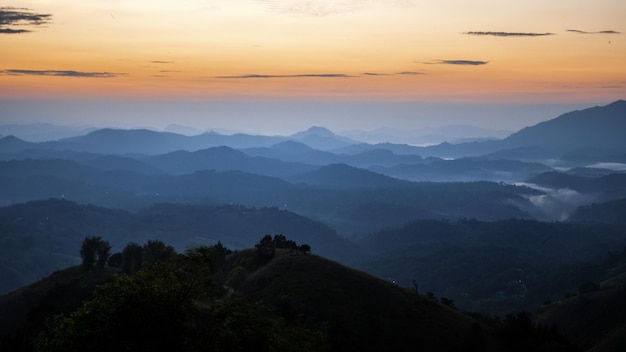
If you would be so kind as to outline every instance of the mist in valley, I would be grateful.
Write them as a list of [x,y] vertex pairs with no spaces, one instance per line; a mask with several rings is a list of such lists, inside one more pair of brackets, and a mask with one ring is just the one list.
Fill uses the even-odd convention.
[[[99,236],[110,244],[110,253],[122,255],[130,244],[161,241],[180,253],[203,246],[225,248],[236,253],[259,247],[260,237],[280,235],[306,246],[312,254],[370,274],[400,290],[414,291],[458,310],[496,316],[519,312],[534,312],[577,292],[583,283],[598,283],[621,275],[625,244],[623,215],[626,196],[625,143],[621,135],[605,132],[625,128],[626,102],[618,101],[606,106],[576,111],[499,138],[446,141],[421,147],[411,143],[370,143],[357,139],[358,133],[343,136],[319,125],[287,136],[208,132],[186,134],[143,129],[64,130],[57,126],[0,126],[0,201],[2,294],[7,294],[81,262],[81,243],[86,236]],[[588,145],[573,138],[547,139],[555,127],[560,135],[577,135],[584,124]],[[22,138],[8,134],[22,131]]]

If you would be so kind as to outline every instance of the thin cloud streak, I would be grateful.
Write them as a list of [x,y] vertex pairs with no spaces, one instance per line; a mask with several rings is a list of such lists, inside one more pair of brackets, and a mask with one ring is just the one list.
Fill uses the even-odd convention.
[[234,75],[218,76],[214,76],[214,78],[227,79],[248,79],[252,78],[252,79],[275,78],[305,78],[309,77],[318,78],[349,78],[354,77],[346,74],[345,74],[330,73],[328,74],[305,74],[283,75],[272,75],[256,74]]
[[369,72],[365,72],[360,74],[354,75],[339,73],[313,74],[287,74],[283,75],[279,74],[270,75],[264,74],[255,74],[233,75],[214,76],[213,78],[226,79],[261,79],[284,78],[351,78],[368,76],[367,77],[389,76],[400,75],[422,75],[426,73],[416,71],[402,71],[404,72],[391,73]]
[[612,30],[607,30],[592,32],[585,31],[581,30],[573,29],[568,29],[565,31],[569,32],[581,34],[621,34],[620,32]]
[[49,23],[52,16],[51,14],[46,14],[34,13],[33,10],[27,8],[7,7],[0,7],[0,33],[5,34],[16,34],[32,32],[32,29],[20,29],[10,28],[13,26],[41,26]]
[[30,30],[18,29],[4,28],[0,28],[0,33],[5,34],[15,34],[26,33],[33,32]]
[[397,72],[396,75],[422,75],[426,74],[424,72],[414,71],[404,71],[402,72]]
[[457,65],[476,66],[485,65],[489,63],[489,61],[473,60],[434,60],[436,61],[426,62],[420,62],[418,63],[427,64],[433,64],[452,65]]
[[12,69],[8,69],[6,70],[0,70],[0,75],[25,76],[45,76],[68,77],[95,78],[110,78],[128,75],[124,73],[100,72],[89,72],[69,70],[34,70]]
[[462,34],[477,36],[486,36],[509,37],[531,37],[548,36],[555,35],[554,33],[544,32],[546,33],[523,32],[511,32],[489,31],[469,31]]

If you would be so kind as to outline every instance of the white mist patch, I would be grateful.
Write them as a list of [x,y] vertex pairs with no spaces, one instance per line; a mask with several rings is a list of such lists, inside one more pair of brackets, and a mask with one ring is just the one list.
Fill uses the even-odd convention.
[[567,220],[570,214],[578,207],[591,202],[594,197],[592,195],[584,194],[569,188],[549,188],[530,183],[515,183],[515,185],[524,186],[544,192],[544,194],[538,195],[530,195],[526,198],[545,216],[551,219],[561,221]]
[[586,167],[593,168],[597,168],[608,169],[616,171],[626,171],[626,164],[624,163],[618,163],[604,162],[600,162],[588,166]]

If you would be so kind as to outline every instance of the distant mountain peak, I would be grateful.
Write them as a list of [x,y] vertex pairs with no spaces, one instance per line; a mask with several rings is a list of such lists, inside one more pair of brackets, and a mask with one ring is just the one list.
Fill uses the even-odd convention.
[[311,127],[305,131],[301,131],[296,133],[297,134],[292,135],[292,137],[297,138],[301,138],[312,135],[323,137],[334,137],[336,136],[333,132],[328,129],[324,127],[318,126],[313,126]]

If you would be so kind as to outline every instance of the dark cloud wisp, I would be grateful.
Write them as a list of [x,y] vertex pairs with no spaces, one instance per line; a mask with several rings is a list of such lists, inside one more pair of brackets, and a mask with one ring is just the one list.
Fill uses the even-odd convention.
[[416,71],[403,71],[401,72],[397,72],[396,75],[421,75],[425,74],[424,72]]
[[607,30],[591,32],[581,30],[573,29],[568,29],[565,31],[569,32],[581,34],[619,34],[621,33],[613,30]]
[[354,75],[342,73],[333,73],[311,74],[257,74],[229,75],[215,76],[212,78],[229,79],[248,79],[281,78],[346,78],[365,77],[363,76],[371,77],[405,75],[422,75],[426,73],[415,71],[404,71],[402,72],[392,73],[370,72],[366,72]]
[[485,65],[489,63],[489,61],[475,60],[434,60],[436,61],[426,62],[422,62],[420,63],[429,64],[434,64],[453,65],[457,65],[476,66]]
[[52,15],[50,14],[46,14],[34,13],[33,10],[27,8],[7,7],[0,7],[0,34],[15,34],[32,32],[31,29],[17,28],[13,28],[14,26],[25,27],[23,26],[30,27],[41,26],[50,22]]
[[482,36],[486,36],[509,37],[532,37],[547,36],[554,35],[554,33],[544,32],[546,33],[526,32],[512,32],[490,31],[468,31],[463,33],[467,35]]
[[89,72],[69,70],[35,70],[13,69],[9,69],[5,70],[0,70],[0,75],[27,76],[47,76],[70,77],[102,78],[110,78],[120,76],[125,76],[126,74],[107,72]]

